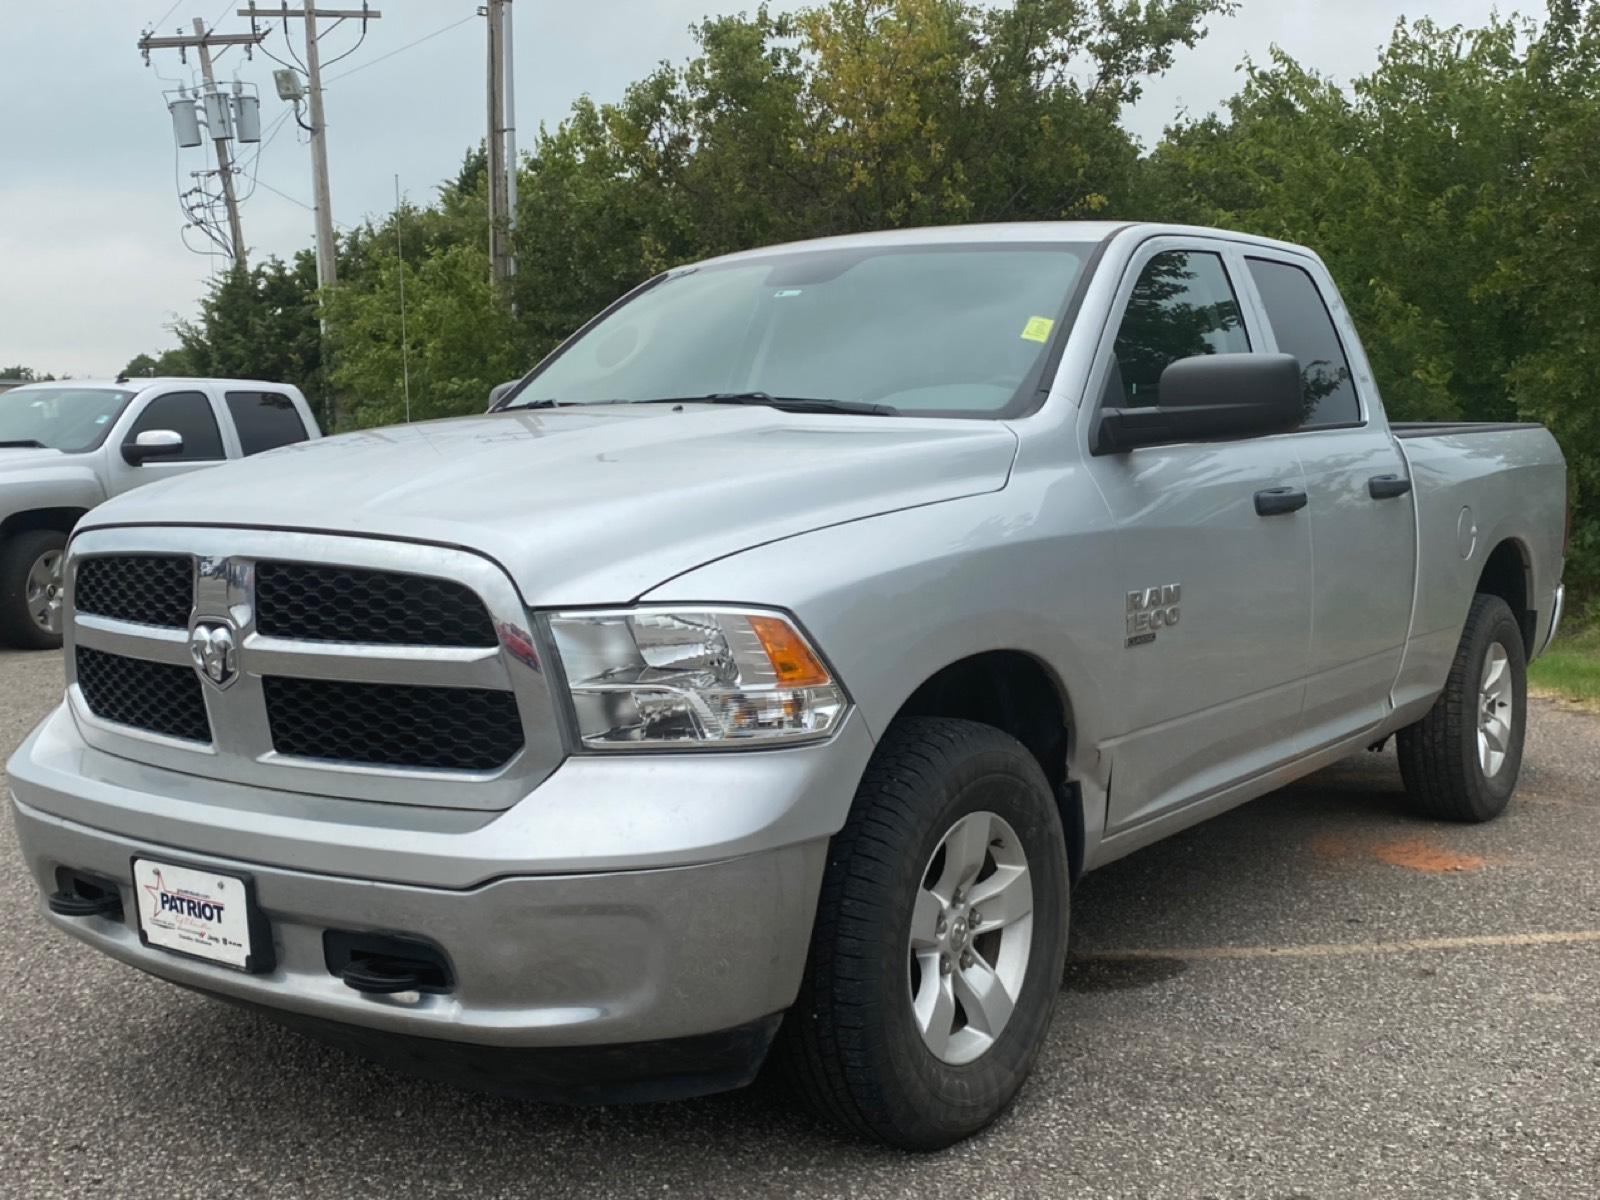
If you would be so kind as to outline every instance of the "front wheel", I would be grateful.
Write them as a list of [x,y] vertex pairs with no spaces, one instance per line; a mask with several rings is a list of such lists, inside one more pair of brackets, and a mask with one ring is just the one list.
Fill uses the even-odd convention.
[[1478,823],[1495,818],[1505,809],[1516,787],[1522,755],[1527,706],[1526,657],[1521,631],[1509,607],[1498,597],[1480,594],[1473,601],[1445,688],[1425,717],[1397,735],[1397,750],[1408,797],[1422,814],[1441,819]]
[[816,1109],[852,1131],[908,1150],[944,1147],[985,1127],[1013,1101],[1042,1046],[1060,983],[1067,946],[1069,876],[1059,809],[1041,769],[1024,747],[994,727],[951,719],[909,718],[889,729],[856,794],[850,818],[830,848],[807,970],[798,1001],[786,1018],[779,1055],[793,1082]]
[[53,649],[62,646],[63,604],[63,569],[66,535],[56,530],[31,530],[16,534],[0,545],[0,641],[22,649]]

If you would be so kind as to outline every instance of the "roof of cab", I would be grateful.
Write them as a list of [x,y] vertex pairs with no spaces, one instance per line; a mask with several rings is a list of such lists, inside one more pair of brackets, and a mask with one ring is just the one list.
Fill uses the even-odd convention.
[[1315,258],[1315,253],[1302,246],[1232,230],[1154,222],[1080,221],[1037,221],[939,226],[850,234],[772,245],[714,257],[694,265],[723,264],[747,258],[822,250],[859,249],[881,246],[899,246],[988,243],[997,244],[1055,242],[1097,245],[1127,231],[1144,238],[1164,235],[1213,237],[1294,252]]
[[101,378],[75,378],[33,381],[11,390],[20,391],[26,388],[51,387],[97,388],[140,391],[153,387],[179,385],[210,384],[281,390],[289,389],[299,391],[292,386],[281,382],[249,379],[214,377],[168,376],[150,377],[139,376],[135,377]]

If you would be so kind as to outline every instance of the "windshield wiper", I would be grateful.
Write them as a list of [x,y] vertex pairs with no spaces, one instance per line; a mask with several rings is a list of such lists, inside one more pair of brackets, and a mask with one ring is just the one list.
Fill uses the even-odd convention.
[[13,440],[0,440],[0,448],[46,448],[43,443],[33,439],[17,439]]
[[643,404],[678,404],[701,403],[767,406],[788,412],[825,413],[842,413],[855,415],[898,416],[900,411],[891,405],[856,401],[800,397],[775,396],[761,391],[712,393],[698,396],[654,398],[635,402]]

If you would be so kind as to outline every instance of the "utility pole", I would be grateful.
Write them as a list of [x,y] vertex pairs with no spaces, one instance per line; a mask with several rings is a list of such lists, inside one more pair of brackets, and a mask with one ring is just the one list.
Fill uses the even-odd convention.
[[503,123],[505,132],[506,212],[507,242],[507,276],[516,276],[515,236],[518,220],[517,208],[518,198],[517,183],[518,167],[514,73],[513,18],[513,0],[504,0],[502,27],[503,55]]
[[310,139],[313,163],[315,213],[317,228],[317,255],[319,288],[329,289],[337,283],[337,267],[332,217],[327,148],[327,136],[316,29],[317,12],[313,0],[304,0],[303,10],[306,64],[309,90]]
[[[236,194],[234,188],[226,125],[211,130],[222,190],[228,215],[234,266],[242,270],[246,267],[246,251]],[[198,51],[208,96],[219,95],[215,80],[210,49],[206,39],[206,29],[202,18],[193,18],[193,27],[198,43]]]
[[[249,7],[237,10],[237,15],[250,17],[252,32],[256,31],[258,17],[281,20],[286,32],[290,19],[304,20],[305,72],[308,78],[310,133],[312,156],[317,269],[319,291],[325,292],[337,284],[336,246],[331,206],[326,128],[317,21],[323,19],[334,21],[330,31],[346,20],[362,20],[363,37],[367,21],[381,18],[382,13],[363,4],[360,9],[321,9],[311,0],[303,0],[300,11],[292,11],[287,0],[281,0],[278,10],[261,9],[251,0]],[[338,397],[326,391],[326,318],[321,322],[324,341],[324,400],[329,431],[337,430],[340,420]],[[281,81],[278,92],[287,98]],[[296,118],[298,122],[298,101],[296,97]]]
[[487,20],[487,133],[486,137],[491,278],[495,284],[503,284],[510,276],[508,201],[505,154],[504,80],[505,64],[503,37],[503,19],[508,0],[488,0],[485,12]]
[[194,36],[154,37],[147,34],[137,43],[147,60],[150,51],[156,49],[178,49],[183,56],[190,47],[197,49],[206,86],[206,104],[210,134],[213,140],[221,185],[229,221],[231,257],[235,266],[244,268],[247,257],[237,199],[234,188],[231,155],[228,143],[232,135],[226,97],[217,89],[211,55],[212,46],[258,45],[266,34],[222,35],[208,32],[203,19],[193,18]]
[[336,247],[331,211],[326,122],[324,109],[317,27],[318,18],[332,20],[337,23],[347,19],[380,19],[383,13],[372,9],[319,9],[313,0],[303,0],[301,12],[292,11],[286,0],[275,10],[258,8],[253,2],[249,8],[237,10],[237,15],[251,17],[253,31],[258,18],[304,21],[305,66],[308,79],[310,131],[313,172],[313,194],[316,228],[318,283],[321,289],[331,288],[337,281]]

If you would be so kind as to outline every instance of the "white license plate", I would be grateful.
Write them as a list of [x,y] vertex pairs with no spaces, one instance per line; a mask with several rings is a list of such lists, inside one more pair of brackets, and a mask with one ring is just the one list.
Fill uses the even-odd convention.
[[147,944],[243,970],[252,969],[251,902],[246,881],[238,877],[142,859],[133,860],[133,869],[140,933]]

